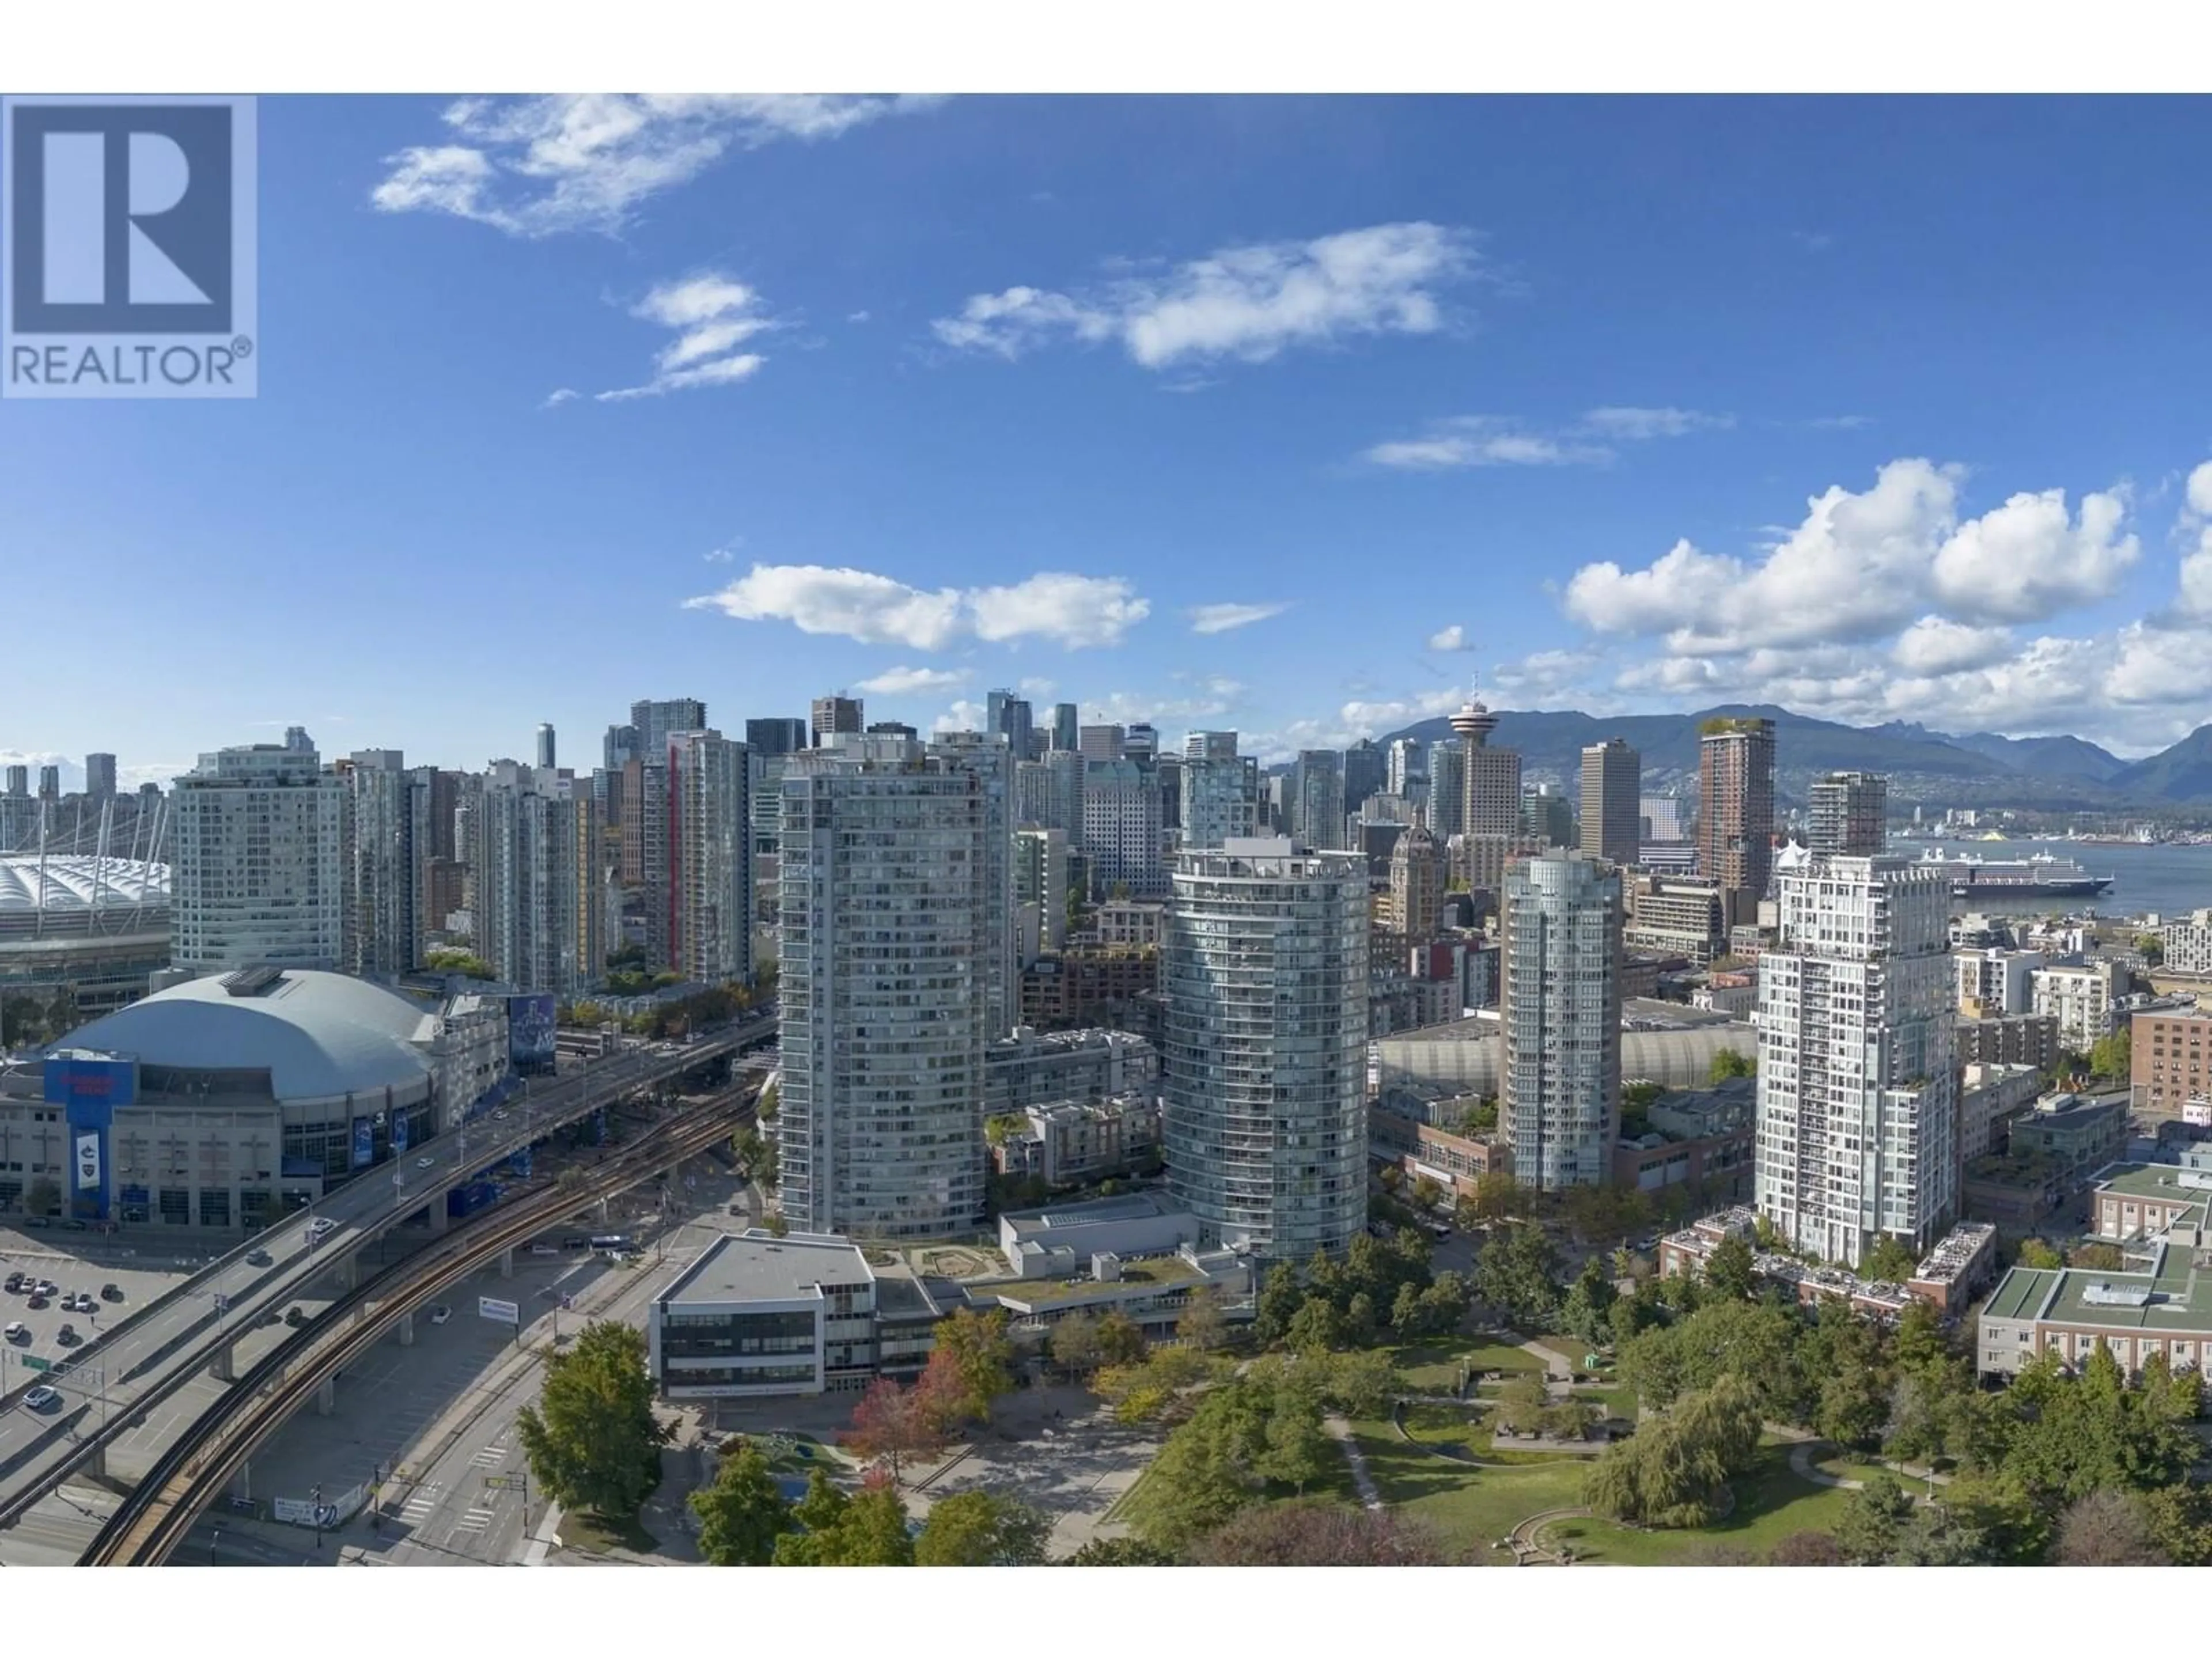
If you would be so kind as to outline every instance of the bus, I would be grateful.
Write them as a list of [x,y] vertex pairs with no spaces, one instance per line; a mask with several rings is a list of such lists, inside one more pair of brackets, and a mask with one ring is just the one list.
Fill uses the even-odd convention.
[[624,1251],[632,1248],[632,1243],[628,1236],[620,1234],[592,1236],[590,1240],[590,1248],[596,1251],[612,1252]]

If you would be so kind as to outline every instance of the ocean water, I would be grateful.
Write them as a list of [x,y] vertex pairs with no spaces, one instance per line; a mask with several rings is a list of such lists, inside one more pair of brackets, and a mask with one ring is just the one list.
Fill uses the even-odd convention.
[[2115,884],[2094,901],[2031,896],[1996,902],[1978,894],[1974,907],[1982,911],[2017,915],[2090,910],[2105,916],[2134,916],[2153,911],[2169,921],[2197,908],[2212,908],[2212,846],[2108,843],[2080,844],[2063,841],[1930,842],[1892,839],[1891,852],[1916,859],[1929,847],[1941,848],[1946,854],[1972,854],[1990,861],[2024,859],[2039,851],[2076,861],[2088,874],[2113,877]]

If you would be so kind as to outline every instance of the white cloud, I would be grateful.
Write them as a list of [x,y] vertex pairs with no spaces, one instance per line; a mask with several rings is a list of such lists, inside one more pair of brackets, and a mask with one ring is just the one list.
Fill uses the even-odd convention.
[[1898,666],[1915,675],[1937,675],[1984,666],[2008,656],[2014,647],[2010,632],[2002,627],[1972,627],[1933,615],[1922,617],[1901,634],[1892,649]]
[[868,310],[863,309],[848,313],[846,319],[848,323],[856,325],[864,324],[871,320],[871,313]]
[[988,715],[987,707],[972,700],[958,700],[950,708],[938,715],[933,723],[934,730],[939,732],[979,732],[984,729]]
[[929,106],[936,99],[836,94],[697,96],[690,95],[565,94],[514,99],[466,98],[449,105],[441,116],[455,142],[405,149],[387,160],[392,170],[370,194],[380,211],[435,211],[488,224],[513,235],[535,237],[575,231],[616,232],[652,197],[690,181],[731,151],[788,139],[806,141],[833,137],[866,123]]
[[954,349],[992,352],[1011,360],[1040,346],[1068,338],[1090,345],[1115,340],[1133,360],[1147,369],[1224,358],[1263,362],[1295,346],[1327,344],[1353,335],[1432,334],[1446,324],[1439,291],[1475,273],[1474,239],[1462,230],[1417,222],[1378,225],[1314,239],[1224,248],[1159,275],[1130,276],[1077,295],[1024,285],[969,297],[957,315],[932,323],[937,340]]
[[1613,406],[1589,410],[1582,422],[1586,429],[1626,441],[1638,441],[1731,428],[1735,423],[1733,416],[1711,414],[1671,407],[1649,408]]
[[1246,689],[1242,683],[1222,676],[1202,677],[1194,680],[1179,675],[1189,684],[1190,694],[1133,693],[1116,690],[1102,698],[1085,698],[1079,702],[1080,720],[1085,724],[1165,723],[1216,720],[1236,710]]
[[808,634],[840,635],[868,644],[897,644],[924,651],[943,650],[967,637],[1000,643],[1034,636],[1073,647],[1115,644],[1150,609],[1126,580],[1043,572],[1014,585],[974,589],[920,590],[884,575],[848,568],[756,564],[747,574],[719,591],[684,601],[687,609],[712,609],[744,621],[785,620]]
[[1287,758],[1303,749],[1341,749],[1424,720],[1455,712],[1472,695],[1467,688],[1455,688],[1421,692],[1389,699],[1355,699],[1344,702],[1330,718],[1292,720],[1279,730],[1254,734],[1248,750],[1269,762]]
[[1056,688],[1054,682],[1049,679],[1031,677],[1020,679],[1018,683],[1018,688],[1026,698],[1034,700],[1050,698]]
[[678,331],[677,338],[657,354],[653,378],[642,384],[596,393],[597,402],[617,402],[664,395],[671,391],[742,381],[757,373],[765,360],[759,354],[736,349],[757,334],[777,325],[761,312],[759,295],[746,285],[712,272],[654,287],[632,311],[633,316]]
[[902,666],[890,669],[857,684],[857,689],[865,693],[885,696],[900,696],[949,690],[972,678],[972,670],[944,670]]
[[1540,466],[1601,464],[1612,459],[1613,451],[1602,446],[1516,430],[1504,417],[1471,415],[1435,422],[1422,437],[1379,442],[1363,453],[1364,459],[1376,465],[1407,471],[1435,471],[1492,466]]
[[[1552,649],[1532,653],[1515,662],[1500,665],[1489,674],[1489,683],[1498,690],[1549,697],[1573,689],[1580,695],[1586,688],[1586,675],[1601,659],[1596,653],[1579,650]],[[1602,696],[1585,699],[1585,703],[1606,701]],[[1586,712],[1601,712],[1589,708]]]
[[1431,652],[1453,653],[1472,648],[1467,639],[1462,624],[1454,623],[1430,635],[1427,641],[1427,648]]
[[1936,597],[1954,614],[2011,622],[2034,621],[2109,596],[2139,556],[2137,537],[2121,533],[2127,506],[2120,494],[2094,492],[2082,496],[2078,526],[2070,521],[2063,489],[2013,495],[2001,507],[1960,526],[1935,556],[1933,572]]
[[736,550],[743,544],[744,538],[741,536],[723,545],[711,550],[702,556],[702,561],[712,563],[728,563],[733,562],[736,556]]
[[1233,603],[1206,604],[1191,608],[1188,614],[1193,632],[1204,635],[1224,633],[1279,616],[1291,608],[1288,602]]
[[560,387],[548,394],[541,404],[541,408],[550,409],[578,399],[582,394],[572,387]]

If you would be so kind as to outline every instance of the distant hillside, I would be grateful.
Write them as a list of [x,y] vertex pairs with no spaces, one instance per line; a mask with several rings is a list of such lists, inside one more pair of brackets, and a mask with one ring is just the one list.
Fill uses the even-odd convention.
[[[1528,769],[1577,776],[1583,747],[1618,735],[1638,749],[1647,776],[1655,781],[1697,771],[1699,723],[1718,715],[1759,715],[1776,723],[1778,787],[1785,799],[1801,802],[1813,777],[1831,771],[1863,769],[1887,776],[1894,798],[1993,806],[2052,808],[2112,806],[2127,799],[2212,802],[2212,726],[2197,734],[2207,745],[2197,760],[2206,772],[2190,793],[2163,793],[2163,773],[2134,780],[2165,756],[2130,767],[2094,745],[2068,736],[2012,740],[1986,733],[1959,739],[1905,722],[1865,729],[1809,717],[1773,706],[1725,705],[1692,713],[1596,718],[1577,711],[1499,711],[1495,744],[1520,750]],[[1433,742],[1452,737],[1448,719],[1437,717],[1389,734]]]
[[2201,726],[2169,749],[2123,769],[2109,780],[2107,787],[2132,799],[2154,800],[2172,804],[2212,803],[2212,725]]

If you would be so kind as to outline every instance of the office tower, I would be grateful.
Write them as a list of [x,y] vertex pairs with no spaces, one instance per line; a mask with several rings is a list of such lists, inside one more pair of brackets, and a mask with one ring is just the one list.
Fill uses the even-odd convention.
[[809,746],[808,723],[804,720],[779,717],[746,720],[744,741],[749,751],[757,756],[780,756],[797,752]]
[[674,970],[690,981],[710,984],[750,980],[752,970],[752,832],[748,805],[748,767],[745,746],[708,730],[671,736],[665,774],[667,795],[666,879],[658,885],[668,895],[668,959]]
[[1182,827],[1183,759],[1179,754],[1162,751],[1155,756],[1151,768],[1161,798],[1164,829],[1179,832]]
[[[986,1053],[999,1036],[988,967],[998,919],[1011,924],[1011,908],[993,889],[990,843],[1004,835],[1003,806],[994,803],[988,773],[956,751],[926,750],[912,740],[845,735],[787,763],[780,857],[781,965],[779,991],[781,1082],[778,1139],[781,1206],[794,1230],[876,1237],[928,1237],[969,1233],[981,1223],[984,1207]],[[997,864],[1012,886],[1011,846]]]
[[1121,755],[1148,772],[1152,769],[1158,750],[1158,732],[1152,726],[1140,722],[1129,725],[1124,732]]
[[475,949],[495,978],[526,992],[570,994],[580,988],[578,932],[586,903],[598,896],[580,892],[575,807],[573,793],[556,771],[499,759],[486,768],[476,818],[477,864],[473,908]]
[[1085,760],[1100,762],[1118,760],[1123,757],[1125,739],[1124,730],[1120,725],[1093,725],[1079,728],[1077,750]]
[[665,763],[669,738],[674,734],[708,729],[707,705],[696,699],[678,698],[666,700],[642,700],[632,702],[629,724],[637,730],[637,755],[653,765]]
[[5,796],[11,799],[25,799],[30,796],[29,769],[27,764],[15,763],[7,765],[5,777]]
[[555,727],[550,723],[540,722],[536,731],[536,765],[541,769],[556,769],[556,745]]
[[604,768],[610,775],[619,776],[627,764],[641,757],[643,753],[641,735],[634,723],[608,726],[604,741]]
[[87,756],[85,763],[86,782],[85,793],[95,800],[112,799],[117,794],[117,758],[112,753],[93,753]]
[[1256,758],[1237,754],[1237,734],[1232,732],[1192,733],[1187,738],[1180,778],[1181,846],[1188,849],[1218,848],[1230,839],[1247,839],[1257,835],[1261,782]]
[[43,801],[58,802],[62,797],[59,766],[55,764],[46,764],[40,767],[39,776],[38,798]]
[[344,971],[356,975],[393,976],[411,971],[418,963],[418,869],[414,848],[415,817],[410,777],[399,750],[360,750],[332,766],[344,788],[340,860],[345,888],[342,960]]
[[1881,1236],[1895,1236],[1917,1255],[1931,1246],[1956,1206],[1954,970],[1948,956],[1949,884],[1947,875],[1901,859],[1813,855],[1778,872],[1780,945],[1759,957],[1756,1206],[1790,1246],[1856,1268]]
[[412,962],[418,966],[423,960],[426,934],[446,931],[451,914],[464,908],[461,866],[455,852],[456,811],[459,799],[459,774],[429,767],[416,767],[408,775],[411,897],[414,937],[410,946]]
[[1471,701],[1450,718],[1450,726],[1461,740],[1464,766],[1461,832],[1469,835],[1516,838],[1521,831],[1521,757],[1517,751],[1490,747],[1488,740],[1496,730],[1498,718],[1479,702]]
[[1387,756],[1385,750],[1370,739],[1363,739],[1343,752],[1341,763],[1345,814],[1348,816],[1358,812],[1370,796],[1382,792],[1387,779]]
[[1002,734],[1006,739],[1012,760],[1018,762],[1028,760],[1032,751],[1032,706],[1011,690],[996,690],[988,692],[986,731]]
[[1429,757],[1430,778],[1428,793],[1427,820],[1432,832],[1443,844],[1464,832],[1466,750],[1460,742],[1439,742],[1431,748]]
[[1208,1237],[1271,1262],[1303,1262],[1316,1250],[1342,1252],[1366,1220],[1366,1063],[1370,932],[1366,860],[1355,853],[1302,850],[1289,840],[1254,838],[1177,855],[1161,969],[1167,1008],[1163,1084],[1164,1133],[1170,1194],[1198,1218]]
[[1385,785],[1388,793],[1410,799],[1413,795],[1413,783],[1417,780],[1425,782],[1427,775],[1427,745],[1417,738],[1400,738],[1392,740],[1386,750]]
[[1427,828],[1415,823],[1400,836],[1391,852],[1387,921],[1389,930],[1418,943],[1431,939],[1437,932],[1446,880],[1444,852]]
[[1576,843],[1572,807],[1559,785],[1547,782],[1522,786],[1521,833],[1525,840],[1546,847],[1567,847]]
[[315,746],[311,738],[304,727],[294,726],[287,728],[283,745],[286,750],[295,752],[315,752]]
[[827,739],[836,734],[860,734],[863,728],[863,705],[861,700],[830,694],[815,698],[811,702],[810,726],[813,747],[826,747]]
[[1500,1127],[1511,1149],[1516,1179],[1546,1191],[1608,1182],[1620,1119],[1622,934],[1622,891],[1619,871],[1576,850],[1549,852],[1515,862],[1504,873],[1500,905]]
[[1091,861],[1093,896],[1103,897],[1122,886],[1130,898],[1146,899],[1162,896],[1167,885],[1163,855],[1160,795],[1153,783],[1132,759],[1085,762],[1082,783],[1082,849]]
[[896,737],[912,739],[920,738],[919,729],[908,723],[895,721],[871,722],[866,728],[866,735]]
[[1808,847],[1811,851],[1870,858],[1885,852],[1887,835],[1887,780],[1875,774],[1832,773],[1811,784]]
[[1700,813],[1698,832],[1699,875],[1720,886],[1728,896],[1729,926],[1753,920],[1771,880],[1775,728],[1772,720],[1756,717],[1722,717],[1706,720],[1700,728]]
[[258,744],[203,754],[195,770],[177,780],[173,799],[174,857],[172,875],[172,957],[174,966],[202,975],[259,965],[336,969],[343,954],[344,881],[340,858],[344,789],[337,777],[325,774],[314,750]]
[[1625,739],[1617,737],[1583,748],[1580,775],[1580,847],[1584,853],[1624,868],[1639,861],[1641,841],[1640,756]]
[[1050,745],[1052,749],[1075,751],[1079,747],[1079,709],[1077,704],[1064,702],[1054,706]]
[[1066,939],[1067,899],[1067,845],[1065,835],[1057,828],[1024,827],[1015,832],[1015,902],[1023,912],[1020,938],[1020,963],[1024,967],[1038,955],[1058,950]]
[[1341,849],[1346,842],[1346,817],[1340,753],[1332,750],[1300,750],[1291,775],[1285,799],[1288,833],[1293,840],[1316,850]]

